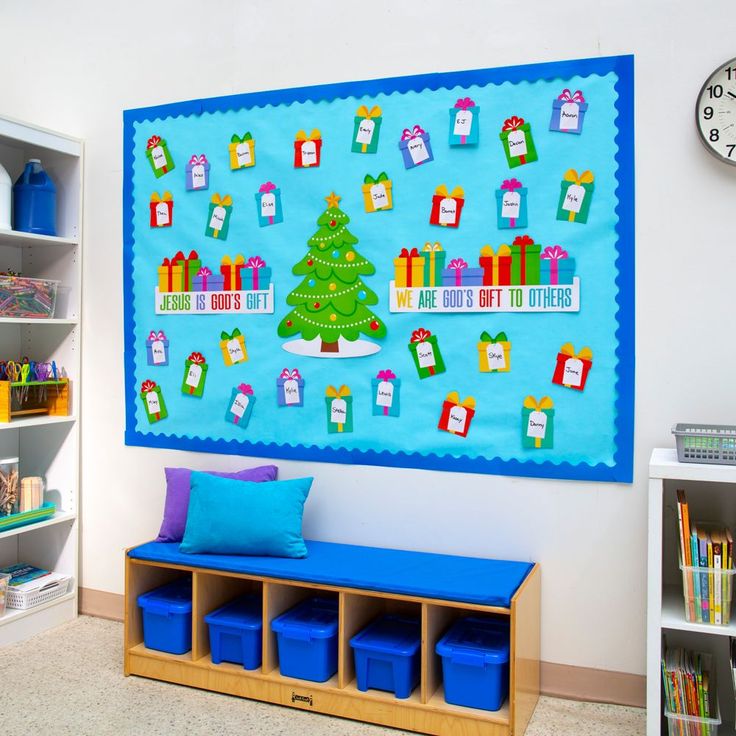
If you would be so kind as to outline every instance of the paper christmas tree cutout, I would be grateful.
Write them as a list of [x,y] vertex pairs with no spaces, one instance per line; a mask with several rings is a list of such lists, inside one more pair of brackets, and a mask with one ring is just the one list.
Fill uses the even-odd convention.
[[290,352],[323,357],[355,357],[374,353],[380,348],[374,343],[359,339],[360,333],[375,338],[383,338],[386,333],[385,323],[367,307],[378,303],[378,296],[365,285],[361,277],[374,274],[376,268],[353,248],[358,240],[348,229],[349,218],[339,207],[339,197],[333,193],[326,197],[328,207],[317,220],[318,230],[308,241],[309,251],[292,269],[293,273],[303,277],[302,281],[287,297],[286,302],[293,308],[278,325],[278,336],[289,337],[301,334],[302,340],[287,343],[284,348]]

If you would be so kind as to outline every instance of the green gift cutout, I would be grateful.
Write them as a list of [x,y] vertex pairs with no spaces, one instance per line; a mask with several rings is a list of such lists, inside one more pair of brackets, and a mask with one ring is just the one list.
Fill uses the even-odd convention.
[[197,352],[192,352],[189,357],[185,360],[185,369],[181,389],[183,394],[189,396],[202,397],[203,395],[208,366],[203,355]]
[[408,347],[411,353],[420,379],[422,379],[445,372],[446,368],[444,363],[436,336],[432,335],[430,331],[420,328],[413,332]]
[[516,237],[511,246],[511,285],[539,285],[541,278],[541,261],[540,257],[541,245],[535,243],[531,237],[525,235]]
[[229,194],[221,198],[218,192],[212,195],[209,207],[208,218],[208,222],[205,233],[206,236],[215,238],[223,241],[227,239],[232,211],[232,198]]
[[343,385],[338,389],[331,385],[326,388],[325,398],[327,417],[328,433],[344,433],[353,431],[353,409],[352,405],[353,399],[349,387]]
[[168,416],[166,407],[161,389],[154,381],[147,380],[142,383],[140,395],[143,402],[146,413],[149,423],[153,424]]
[[351,151],[358,153],[376,153],[378,147],[379,133],[382,121],[382,109],[377,105],[369,110],[366,105],[361,105],[356,112],[352,142]]
[[168,148],[166,140],[155,135],[147,140],[146,156],[152,168],[154,174],[156,178],[160,178],[175,168],[174,163]]
[[594,174],[588,170],[584,171],[580,174],[574,169],[570,169],[564,174],[562,183],[556,218],[557,220],[582,223],[587,223],[594,187]]
[[508,165],[513,168],[538,160],[537,152],[531,132],[531,125],[525,122],[523,118],[514,116],[505,120],[502,130],[499,136],[502,141]]
[[553,448],[554,430],[554,411],[552,398],[545,396],[538,401],[530,395],[524,399],[522,411],[522,444],[524,448],[543,449],[549,449]]

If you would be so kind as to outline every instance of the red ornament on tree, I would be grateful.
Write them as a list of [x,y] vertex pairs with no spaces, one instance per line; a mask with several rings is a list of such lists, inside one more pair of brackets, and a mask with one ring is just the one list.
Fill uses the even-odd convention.
[[310,259],[307,262],[308,267],[313,265],[313,261],[314,260]]
[[334,219],[330,221],[329,225],[334,228],[336,225],[336,219],[335,221]]
[[287,327],[289,327],[293,326],[293,322],[291,320],[287,320],[286,323]]
[[320,303],[319,302],[315,302],[314,304],[314,308],[317,309],[321,308],[320,307]]
[[374,331],[378,329],[379,327],[379,323],[375,320],[370,323],[370,329]]

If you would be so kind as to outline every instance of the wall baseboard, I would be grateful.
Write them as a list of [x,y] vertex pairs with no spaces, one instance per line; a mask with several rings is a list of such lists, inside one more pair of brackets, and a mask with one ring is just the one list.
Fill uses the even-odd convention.
[[[541,662],[541,692],[545,695],[567,699],[607,703],[638,707],[644,707],[646,698],[646,676],[547,662]],[[85,588],[80,588],[79,608],[81,614],[123,622],[124,614],[124,595]]]

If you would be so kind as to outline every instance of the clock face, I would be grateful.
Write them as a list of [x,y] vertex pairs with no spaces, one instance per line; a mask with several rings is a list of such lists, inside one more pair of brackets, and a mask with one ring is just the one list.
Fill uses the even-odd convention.
[[716,69],[707,80],[700,91],[696,108],[696,122],[701,139],[707,150],[720,160],[736,166],[736,59],[732,59]]

